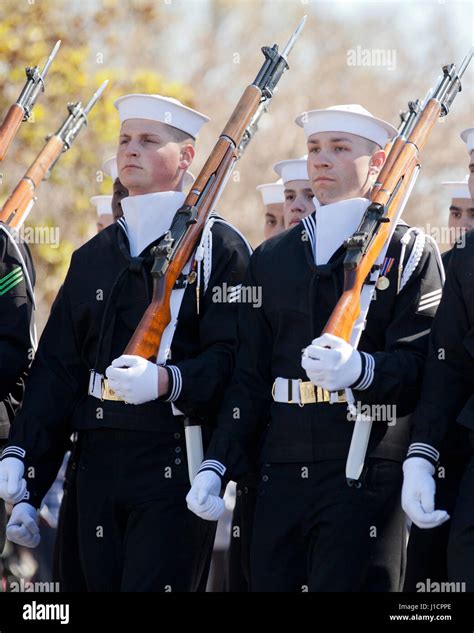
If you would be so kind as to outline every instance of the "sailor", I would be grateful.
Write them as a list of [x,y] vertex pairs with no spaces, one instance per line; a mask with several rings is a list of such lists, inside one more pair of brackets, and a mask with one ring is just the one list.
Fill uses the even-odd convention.
[[471,198],[474,198],[474,127],[465,129],[461,133],[461,138],[466,144],[467,149],[469,157],[469,176],[468,185],[470,190]]
[[[459,591],[474,592],[474,544],[472,536],[474,525],[472,494],[473,487],[474,405],[474,388],[472,379],[474,367],[474,312],[472,276],[474,261],[474,231],[469,231],[464,246],[458,243],[453,251],[440,306],[433,324],[420,401],[413,416],[413,431],[410,445],[404,465],[404,480],[402,498],[403,508],[417,527],[439,532],[444,523],[449,531],[447,555],[447,581],[459,583]],[[456,463],[451,452],[450,440],[463,430],[468,436],[467,449],[469,459]],[[447,487],[444,479],[458,482],[456,486]]]
[[474,228],[474,204],[469,190],[468,179],[467,175],[463,181],[447,181],[442,183],[443,187],[450,199],[448,226],[450,231],[451,249],[445,252],[442,257],[445,269],[447,269],[453,251],[452,249],[457,241],[463,242],[466,232]]
[[[6,444],[11,424],[23,396],[26,373],[32,361],[36,347],[36,332],[34,322],[35,301],[34,296],[35,270],[31,254],[28,246],[19,233],[0,222],[0,448]],[[0,498],[0,554],[4,545],[6,517],[4,503]],[[25,496],[26,485],[21,487],[10,499],[17,504]],[[4,471],[0,470],[0,490],[5,489],[6,481]],[[9,461],[10,466],[14,469],[20,466],[14,461]],[[25,510],[25,505],[16,509],[15,515]]]
[[222,218],[214,215],[204,229],[199,252],[188,264],[171,295],[171,325],[164,333],[156,364],[139,357],[121,355],[151,299],[152,283],[150,250],[169,228],[176,211],[184,203],[183,178],[195,155],[195,137],[209,118],[173,99],[157,95],[131,94],[115,101],[121,123],[117,160],[119,178],[130,194],[121,201],[124,216],[74,252],[68,274],[44,331],[28,386],[28,395],[12,429],[4,457],[14,461],[2,467],[5,479],[2,496],[8,499],[21,493],[23,465],[40,467],[41,459],[64,432],[66,421],[78,432],[80,448],[77,477],[78,529],[81,561],[88,591],[192,591],[198,586],[215,532],[187,511],[184,495],[189,484],[183,426],[184,416],[202,422],[205,445],[212,420],[232,369],[236,337],[236,301],[215,301],[213,287],[238,288],[248,263],[249,248],[242,236]]
[[[447,553],[450,523],[444,523],[430,530],[424,529],[413,522],[411,527],[407,551],[407,563],[404,587],[404,592],[414,592],[425,586],[428,578],[433,582],[448,582],[447,565]],[[439,448],[441,459],[436,472],[436,498],[438,506],[452,513],[457,497],[462,476],[470,456],[468,430],[460,425],[451,424]],[[466,232],[474,227],[474,202],[471,198],[466,177],[465,181],[451,181],[441,183],[450,200],[448,226],[450,230],[451,249],[443,253],[442,258],[446,273],[457,244],[461,247],[465,245]]]
[[283,218],[284,187],[280,178],[279,180],[273,183],[269,183],[258,185],[256,189],[260,192],[265,210],[264,237],[265,240],[276,235],[285,230]]
[[111,225],[114,221],[114,217],[112,211],[112,195],[97,195],[90,198],[90,202],[95,206],[97,214],[97,233]]
[[283,212],[284,226],[286,230],[300,223],[303,218],[311,214],[315,209],[313,199],[314,195],[309,181],[307,163],[307,156],[305,155],[300,158],[281,161],[277,163],[274,167],[275,172],[281,177],[284,185],[284,201]]
[[[408,442],[409,423],[400,419],[414,409],[418,396],[429,330],[441,293],[441,261],[436,247],[420,232],[400,223],[395,229],[381,269],[383,279],[372,302],[358,350],[338,337],[320,335],[340,296],[343,285],[344,241],[354,233],[368,205],[371,189],[386,159],[382,148],[397,131],[389,124],[376,118],[358,104],[305,112],[296,122],[304,128],[308,146],[308,171],[317,210],[291,229],[258,247],[252,256],[244,284],[262,288],[262,307],[239,305],[239,347],[235,372],[218,417],[218,425],[200,470],[187,497],[188,505],[200,517],[215,521],[222,511],[221,482],[239,477],[251,469],[255,452],[260,466],[260,479],[251,545],[250,584],[251,591],[399,591],[406,536],[405,520],[400,505],[403,460]],[[347,387],[352,389],[356,403],[369,409],[374,422],[364,469],[356,487],[346,485],[345,466],[354,424],[345,404]],[[262,448],[251,444],[257,429],[264,435]]]

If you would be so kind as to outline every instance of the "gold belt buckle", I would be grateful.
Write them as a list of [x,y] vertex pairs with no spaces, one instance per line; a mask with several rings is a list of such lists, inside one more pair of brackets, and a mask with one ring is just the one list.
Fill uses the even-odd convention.
[[345,391],[343,389],[342,393],[338,393],[338,403],[347,403],[347,399]]
[[[316,398],[315,387],[311,381],[307,381],[303,382],[301,381],[299,386],[300,388],[300,406],[302,407],[306,404],[314,403],[318,400]],[[320,389],[319,387],[316,389]]]
[[318,386],[317,389],[317,401],[318,403],[325,402],[330,402],[330,392],[323,388]]
[[108,383],[108,379],[104,378],[102,382],[101,393],[101,400],[124,401],[122,400],[124,399],[119,396],[110,388]]

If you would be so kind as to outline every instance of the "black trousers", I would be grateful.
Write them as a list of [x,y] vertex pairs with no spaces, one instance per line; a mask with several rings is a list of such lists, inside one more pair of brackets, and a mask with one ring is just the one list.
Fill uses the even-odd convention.
[[345,460],[338,460],[310,463],[270,464],[263,468],[258,492],[251,546],[250,573],[250,591],[290,592],[313,591],[323,592],[378,591],[399,591],[405,550],[406,521],[400,503],[402,476],[401,464],[392,461],[370,459],[367,463],[357,488],[348,486],[345,477]]
[[[422,529],[413,524],[411,528],[407,551],[407,565],[404,588],[404,592],[415,592],[420,590],[420,584],[426,585],[428,579],[433,582],[446,582],[448,578],[448,570],[447,561],[448,543],[451,526],[451,520],[434,529]],[[455,458],[454,456],[441,465],[444,469],[444,477],[437,477],[436,484],[435,508],[446,510],[452,517],[460,485],[467,461],[466,455],[460,454]]]
[[108,429],[100,429],[83,433],[77,481],[78,527],[81,560],[88,591],[146,591],[183,592],[197,589],[212,546],[216,524],[201,520],[187,509],[185,498],[190,486],[188,476],[183,431],[174,434]]
[[80,451],[80,442],[76,441],[73,445],[65,473],[64,492],[60,507],[53,558],[53,579],[59,583],[61,592],[86,592],[87,588],[82,568],[79,551],[77,493],[76,481]]
[[465,583],[465,586],[459,585],[455,590],[460,591],[474,592],[474,456],[472,456],[468,463],[463,476],[451,521],[448,545],[448,582]]
[[258,474],[252,473],[237,482],[236,491],[236,500],[232,520],[231,536],[228,554],[227,577],[227,592],[249,592],[249,585],[250,547],[257,495],[258,479]]

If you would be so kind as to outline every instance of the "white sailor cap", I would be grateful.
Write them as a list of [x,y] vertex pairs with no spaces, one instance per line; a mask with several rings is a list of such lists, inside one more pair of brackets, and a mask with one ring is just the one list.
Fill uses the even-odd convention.
[[182,131],[194,138],[196,138],[199,131],[202,126],[209,121],[209,118],[201,113],[186,106],[176,99],[159,95],[145,94],[129,94],[119,98],[113,103],[119,112],[121,124],[128,119],[146,119],[160,122],[169,125]]
[[474,127],[472,128],[468,128],[462,131],[460,135],[462,140],[466,143],[467,147],[468,154],[470,154],[474,149]]
[[282,178],[273,183],[262,184],[257,186],[256,190],[260,192],[262,197],[263,203],[265,205],[283,203],[284,201],[284,186]]
[[307,168],[307,154],[299,158],[281,161],[274,165],[274,170],[281,178],[284,184],[290,181],[297,180],[309,180]]
[[448,181],[440,183],[446,190],[451,199],[457,198],[464,199],[471,199],[471,196],[468,185],[468,180],[469,176],[466,176],[463,181]]
[[102,166],[103,170],[107,175],[111,177],[114,182],[118,177],[118,167],[117,163],[116,156],[114,156],[104,161]]
[[96,206],[97,215],[100,216],[106,214],[112,214],[112,195],[96,195],[98,196],[91,197],[90,200],[91,203]]
[[344,132],[354,134],[370,140],[382,147],[392,138],[398,134],[397,129],[390,124],[373,116],[370,112],[358,104],[350,104],[348,105],[338,105],[323,109],[318,109],[303,113],[296,118],[296,124],[303,128],[307,138],[318,132]]

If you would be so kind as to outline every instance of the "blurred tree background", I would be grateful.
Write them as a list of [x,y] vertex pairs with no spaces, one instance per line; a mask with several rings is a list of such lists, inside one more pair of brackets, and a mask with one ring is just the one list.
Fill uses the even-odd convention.
[[[87,102],[104,79],[111,80],[106,91],[89,116],[89,124],[77,138],[71,150],[62,156],[48,181],[43,183],[28,221],[30,225],[60,227],[59,247],[43,244],[31,245],[37,269],[38,326],[41,331],[53,300],[67,270],[72,251],[95,234],[95,211],[88,199],[95,194],[111,192],[112,182],[101,172],[102,161],[115,153],[119,123],[113,100],[128,92],[152,92],[172,96],[212,117],[201,133],[192,171],[197,174],[246,85],[253,80],[262,62],[261,46],[277,43],[282,47],[304,13],[308,15],[307,24],[290,57],[290,71],[286,73],[259,130],[231,178],[219,204],[219,211],[238,226],[256,246],[262,239],[263,211],[256,185],[277,179],[271,167],[279,160],[305,154],[305,138],[293,120],[302,111],[343,103],[360,103],[376,115],[398,126],[399,114],[410,99],[423,98],[445,63],[460,61],[473,43],[474,3],[441,1],[335,2],[293,0],[0,0],[0,119],[17,98],[25,81],[24,66],[42,65],[57,39],[63,42],[47,78],[45,93],[38,98],[32,122],[23,124],[1,167],[0,203],[4,201],[42,147],[46,135],[57,130],[67,114],[67,101]],[[422,171],[404,215],[407,222],[427,228],[446,224],[449,203],[440,185],[441,181],[461,179],[467,171],[467,154],[458,132],[474,124],[472,66],[465,75],[463,93],[457,98],[450,115],[436,126],[423,153]],[[392,63],[349,65],[350,53],[381,50]]]

